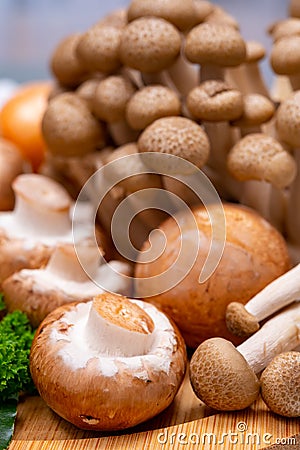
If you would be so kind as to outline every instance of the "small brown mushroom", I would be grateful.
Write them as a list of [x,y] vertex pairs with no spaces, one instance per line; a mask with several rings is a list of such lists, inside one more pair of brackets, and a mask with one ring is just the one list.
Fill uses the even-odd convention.
[[78,42],[76,50],[78,59],[82,67],[83,67],[89,72],[94,72],[111,73],[117,70],[121,65],[119,57],[119,51],[122,33],[122,29],[109,25],[100,24],[95,25],[89,29],[81,37]]
[[286,35],[274,43],[271,54],[271,65],[275,73],[279,75],[286,75],[289,79],[294,92],[300,88],[300,35]]
[[212,12],[215,6],[209,1],[205,0],[194,0],[194,6],[196,13],[195,12],[197,24],[199,24],[203,22]]
[[130,99],[126,107],[126,116],[128,124],[135,130],[142,130],[159,118],[170,116],[175,116],[180,115],[181,108],[181,104],[179,99],[175,92],[165,86],[157,85],[150,85],[136,92]]
[[300,33],[300,20],[297,18],[288,18],[275,23],[274,23],[268,30],[274,42],[284,37],[294,35],[299,35]]
[[[160,173],[161,170],[166,170],[168,174],[183,173],[187,170],[191,171],[190,164],[186,170],[186,165],[179,158],[185,160],[199,168],[205,164],[209,157],[210,147],[208,137],[202,128],[192,120],[182,117],[166,117],[157,120],[147,127],[140,136],[138,142],[138,148],[140,153],[148,152],[147,159],[147,163],[152,168]],[[156,156],[160,153],[177,156],[177,159],[173,158],[167,159],[163,163],[162,159]]]
[[186,361],[186,353],[183,339],[166,316],[153,306],[145,302],[131,300],[124,297],[105,293],[96,297],[92,302],[66,305],[51,313],[42,323],[35,336],[30,355],[30,369],[35,384],[42,398],[57,414],[82,429],[109,431],[129,428],[153,417],[170,405],[179,388],[184,376]]
[[131,21],[143,17],[155,17],[162,18],[171,23],[181,31],[185,31],[193,27],[197,22],[196,18],[195,3],[193,0],[186,0],[183,2],[179,0],[131,0],[128,10],[128,20]]
[[201,65],[201,81],[205,81],[211,79],[219,79],[224,80],[224,68],[227,67],[237,66],[245,61],[246,57],[246,48],[245,43],[238,31],[227,25],[223,25],[212,23],[203,23],[193,28],[188,34],[186,38],[185,49],[185,55],[190,62]]
[[14,194],[12,187],[12,183],[16,177],[22,173],[24,168],[24,162],[22,158],[21,153],[17,147],[12,143],[8,141],[3,138],[0,138],[0,211],[12,210],[14,206],[15,199]]
[[300,8],[299,1],[297,0],[290,0],[289,9],[289,15],[293,17],[300,18]]
[[5,298],[5,303],[9,312],[20,310],[26,314],[35,329],[47,315],[58,307],[70,302],[79,301],[85,302],[90,301],[97,295],[106,290],[125,295],[130,295],[130,278],[127,277],[131,270],[128,264],[117,261],[112,261],[107,264],[100,264],[100,249],[92,242],[86,241],[75,246],[71,244],[59,244],[54,251],[45,267],[38,269],[24,269],[15,273],[6,279],[3,284],[3,290]]
[[47,108],[42,121],[42,132],[49,151],[54,155],[69,157],[70,156],[82,156],[104,146],[105,142],[105,135],[103,126],[92,114],[86,101],[74,93],[63,93],[52,99]]
[[226,323],[229,330],[235,335],[243,337],[251,335],[259,329],[259,322],[271,316],[282,308],[299,299],[300,293],[300,264],[293,268],[273,281],[252,298],[244,305],[240,303],[232,303],[228,305],[226,313]]
[[300,352],[292,351],[279,354],[275,357],[263,372],[261,378],[261,390],[262,398],[270,409],[275,413],[285,417],[300,417]]
[[99,82],[101,82],[105,77],[104,75],[98,74],[98,76],[96,77],[90,78],[80,84],[76,90],[76,94],[81,98],[85,100],[88,104],[90,109],[92,109],[92,107],[95,95],[96,90],[98,86]]
[[190,377],[193,388],[197,396],[210,407],[220,410],[234,410],[246,408],[252,404],[259,394],[260,383],[255,375],[260,372],[271,362],[274,357],[283,352],[295,349],[300,341],[299,331],[300,319],[300,304],[294,304],[267,322],[262,328],[236,348],[230,342],[220,338],[214,338],[204,341],[196,350],[192,357],[190,367]]
[[50,64],[51,70],[54,75],[61,85],[68,87],[75,87],[79,85],[87,76],[87,72],[78,59],[76,52],[76,50],[78,43],[81,38],[81,34],[73,34],[64,39],[59,43],[52,56]]
[[215,24],[226,25],[231,27],[234,29],[239,30],[239,24],[237,20],[231,15],[218,5],[214,5],[214,6],[211,12],[206,16],[204,21],[207,23],[211,23]]
[[135,88],[131,81],[127,77],[120,75],[112,75],[99,83],[96,89],[93,101],[92,109],[95,115],[101,120],[107,122],[109,131],[116,145],[122,145],[134,141],[137,137],[137,133],[133,130],[130,127],[126,121],[126,107],[130,99],[135,92]]
[[261,126],[267,122],[271,120],[275,113],[275,108],[274,103],[265,96],[257,93],[251,93],[243,96],[243,113],[238,119],[233,121],[231,125],[239,127],[242,137],[252,133],[257,133],[261,132]]

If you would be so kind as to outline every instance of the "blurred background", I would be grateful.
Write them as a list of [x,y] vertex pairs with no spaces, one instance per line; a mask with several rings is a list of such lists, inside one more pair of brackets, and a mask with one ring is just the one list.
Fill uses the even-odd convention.
[[[44,79],[51,77],[48,66],[50,55],[60,39],[74,32],[82,32],[98,21],[101,17],[114,9],[126,6],[130,0],[14,0],[0,0],[0,78],[10,78],[19,82],[31,80]],[[240,23],[242,35],[247,39],[257,39],[270,50],[271,41],[268,36],[266,30],[271,23],[287,16],[288,0],[216,0],[212,2],[218,4],[236,17]],[[272,81],[272,74],[267,58],[262,64],[262,70],[269,85]]]

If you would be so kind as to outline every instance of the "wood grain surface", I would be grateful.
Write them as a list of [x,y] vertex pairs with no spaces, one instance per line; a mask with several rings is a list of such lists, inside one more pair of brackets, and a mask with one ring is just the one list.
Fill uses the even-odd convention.
[[157,417],[126,432],[108,434],[80,430],[59,417],[48,408],[41,398],[37,396],[24,398],[19,405],[15,431],[9,450],[66,449],[84,450],[88,449],[123,450],[138,450],[191,449],[232,450],[263,449],[279,443],[285,443],[278,449],[295,450],[300,450],[300,445],[295,437],[289,443],[286,438],[300,433],[300,419],[285,419],[270,412],[261,399],[245,410],[231,413],[218,413],[206,407],[194,396],[187,377],[171,406]]

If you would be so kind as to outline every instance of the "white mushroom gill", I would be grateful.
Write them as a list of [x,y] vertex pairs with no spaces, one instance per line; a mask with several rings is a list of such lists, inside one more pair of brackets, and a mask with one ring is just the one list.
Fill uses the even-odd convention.
[[[111,355],[114,345],[114,331],[116,330],[111,327],[104,338],[100,336],[96,339],[94,326],[98,318],[91,314],[92,306],[92,302],[79,304],[73,309],[66,313],[59,321],[57,325],[52,331],[51,338],[54,342],[58,341],[62,343],[58,354],[69,367],[73,370],[86,367],[91,360],[96,358],[100,372],[105,376],[114,376],[118,373],[120,369],[133,372],[134,376],[140,379],[148,379],[148,372],[162,371],[169,374],[172,357],[177,348],[177,341],[173,327],[166,316],[151,304],[136,300],[129,301],[141,308],[150,318],[153,322],[154,326],[152,333],[148,334],[148,342],[143,342],[144,349],[140,347],[140,354],[136,351],[132,352],[132,345],[136,349],[137,341],[132,342],[130,336],[130,343],[125,335],[124,339],[123,348],[125,348],[124,353],[117,356]],[[135,353],[135,355],[125,356],[129,353]],[[95,346],[90,346],[92,340]]]

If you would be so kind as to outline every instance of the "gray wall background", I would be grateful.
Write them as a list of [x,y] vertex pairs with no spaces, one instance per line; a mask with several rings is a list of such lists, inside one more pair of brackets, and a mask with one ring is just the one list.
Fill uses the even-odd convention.
[[[49,78],[48,61],[52,51],[61,38],[73,32],[80,32],[84,31],[97,21],[105,14],[116,8],[126,6],[130,0],[0,0],[0,78],[8,77],[18,81]],[[212,2],[219,4],[236,17],[241,25],[241,32],[245,39],[255,39],[261,41],[270,50],[271,41],[266,32],[268,25],[277,20],[287,16],[288,0],[216,0]],[[269,84],[272,79],[272,73],[267,59],[262,64],[263,72]]]

